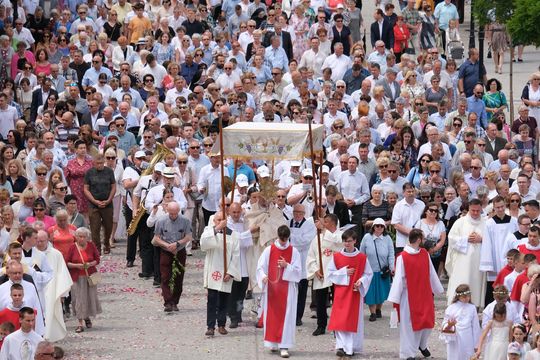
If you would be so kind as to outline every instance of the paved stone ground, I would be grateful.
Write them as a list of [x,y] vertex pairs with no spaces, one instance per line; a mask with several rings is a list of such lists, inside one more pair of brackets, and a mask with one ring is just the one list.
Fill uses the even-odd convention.
[[[80,334],[75,334],[76,319],[67,320],[69,336],[59,344],[66,349],[68,359],[198,359],[223,359],[234,355],[235,359],[278,359],[262,346],[262,330],[254,327],[255,316],[250,312],[252,301],[247,302],[243,317],[245,322],[225,336],[218,335],[210,339],[203,336],[206,329],[206,293],[202,287],[203,253],[197,250],[193,257],[189,257],[184,284],[184,292],[179,303],[180,313],[164,314],[159,289],[154,289],[150,281],[138,279],[138,267],[127,270],[124,266],[125,243],[120,243],[111,254],[103,257],[101,269],[104,281],[99,287],[99,295],[104,312],[94,320],[94,327]],[[389,306],[385,305],[382,319],[372,323],[366,322],[365,354],[356,358],[375,359],[398,359],[398,330],[389,328]],[[333,334],[314,337],[310,334],[317,327],[308,310],[304,316],[304,325],[297,328],[296,348],[291,351],[291,357],[309,359],[335,359]],[[446,349],[438,339],[438,333],[434,332],[431,337],[430,346],[434,359],[444,359]],[[439,322],[445,305],[437,297],[437,322]],[[364,317],[367,321],[367,306]]]

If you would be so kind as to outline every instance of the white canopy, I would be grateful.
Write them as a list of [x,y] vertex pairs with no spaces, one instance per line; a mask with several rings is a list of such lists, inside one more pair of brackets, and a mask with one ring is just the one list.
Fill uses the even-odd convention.
[[[309,129],[308,124],[280,123],[238,122],[223,129],[224,157],[239,158],[262,159],[278,159],[296,160],[311,156],[309,140]],[[323,125],[312,124],[313,148],[315,152],[321,152],[323,149],[323,136],[324,129]],[[214,146],[212,152],[218,154],[220,147],[219,138]]]

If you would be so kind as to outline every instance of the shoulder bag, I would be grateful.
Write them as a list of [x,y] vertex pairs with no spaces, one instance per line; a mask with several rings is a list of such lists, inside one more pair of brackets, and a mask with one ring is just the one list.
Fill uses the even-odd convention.
[[[102,280],[101,275],[99,272],[94,273],[90,276],[86,267],[84,268],[89,286],[97,286],[101,281]],[[82,253],[78,245],[76,243],[75,245],[83,262],[83,266],[85,264],[84,259],[82,255]]]
[[375,238],[374,237],[373,241],[375,249],[377,261],[380,269],[381,274],[381,278],[385,279],[389,277],[391,274],[391,272],[389,266],[381,267],[380,261],[379,258],[377,246]]

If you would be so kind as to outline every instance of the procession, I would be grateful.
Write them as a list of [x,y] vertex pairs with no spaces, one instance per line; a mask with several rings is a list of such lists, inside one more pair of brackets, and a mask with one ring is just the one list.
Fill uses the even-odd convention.
[[529,27],[538,21],[534,2],[493,0],[187,0],[27,0],[19,1],[0,1],[0,336],[0,360],[73,359],[315,358],[540,360],[540,162],[540,69],[539,40]]

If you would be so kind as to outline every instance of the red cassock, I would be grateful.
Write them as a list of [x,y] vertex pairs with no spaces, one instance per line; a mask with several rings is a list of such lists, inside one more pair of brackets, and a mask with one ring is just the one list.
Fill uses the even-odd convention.
[[357,332],[358,326],[361,296],[359,291],[354,290],[354,285],[363,275],[367,258],[365,254],[359,252],[356,256],[350,257],[346,256],[340,253],[334,253],[333,257],[336,268],[340,269],[346,266],[356,269],[354,273],[350,278],[349,285],[338,285],[334,284],[334,302],[328,327],[329,331]]
[[525,254],[534,254],[538,260],[539,258],[540,260],[540,249],[536,250],[531,250],[526,247],[526,244],[522,244],[517,247],[520,253]]
[[509,274],[513,272],[514,269],[508,265],[506,265],[498,274],[492,286],[495,287],[499,285],[504,285],[504,280]]
[[293,246],[289,246],[282,251],[273,244],[271,245],[268,268],[268,293],[267,297],[268,301],[266,308],[267,313],[266,318],[265,337],[265,341],[277,343],[281,343],[287,306],[288,290],[289,282],[283,279],[283,269],[277,267],[277,263],[280,258],[283,258],[287,263],[291,262],[293,250]]
[[8,309],[10,308],[6,308],[1,311],[0,312],[0,324],[1,324],[8,321],[12,323],[15,327],[15,330],[21,329],[20,328],[19,311],[13,310]]
[[510,294],[510,300],[520,302],[522,290],[523,285],[527,283],[529,279],[527,275],[528,268],[525,268],[525,269],[522,273],[517,276]]
[[425,329],[432,329],[435,324],[435,313],[432,289],[430,279],[430,260],[429,255],[425,249],[420,249],[420,253],[413,255],[404,251],[399,255],[402,256],[406,277],[410,316],[412,324],[413,331],[419,331]]

